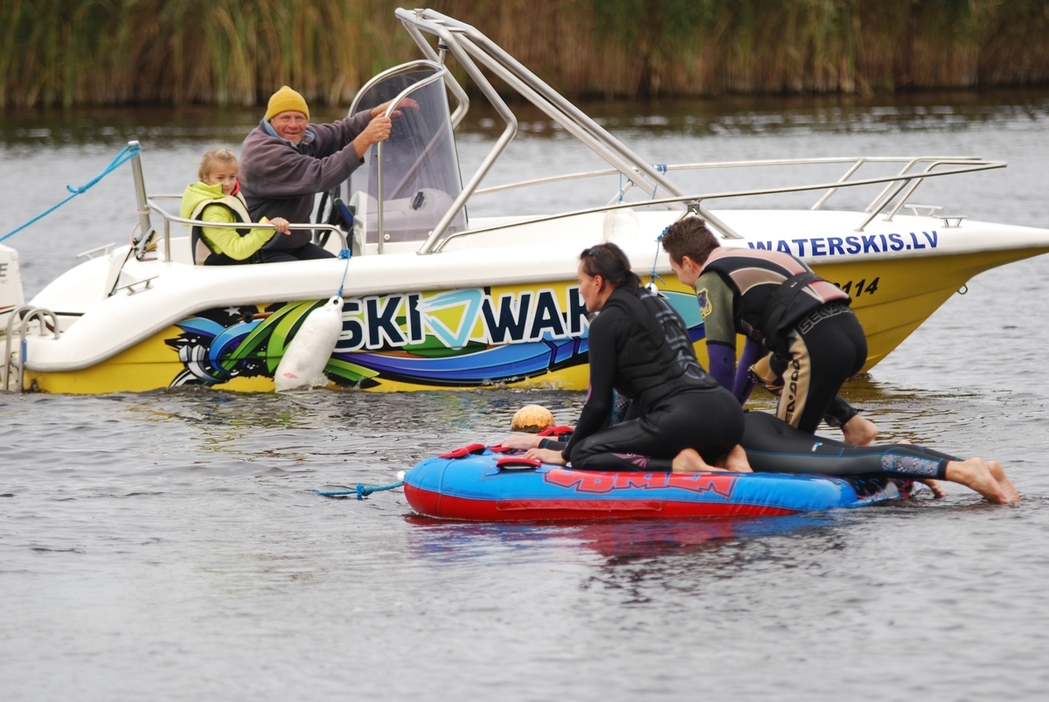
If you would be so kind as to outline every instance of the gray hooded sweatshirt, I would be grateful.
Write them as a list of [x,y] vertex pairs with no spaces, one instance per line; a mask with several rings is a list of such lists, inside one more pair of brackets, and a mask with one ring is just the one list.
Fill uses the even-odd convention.
[[[282,217],[293,223],[307,223],[313,210],[315,195],[328,190],[343,182],[364,161],[358,158],[351,141],[369,124],[370,112],[366,110],[332,124],[310,124],[299,146],[277,136],[271,125],[264,120],[246,136],[241,149],[240,176],[241,188],[253,221],[266,218]],[[298,246],[309,241],[309,231],[294,231],[291,236],[280,237],[283,249]],[[302,238],[301,242],[290,240]]]

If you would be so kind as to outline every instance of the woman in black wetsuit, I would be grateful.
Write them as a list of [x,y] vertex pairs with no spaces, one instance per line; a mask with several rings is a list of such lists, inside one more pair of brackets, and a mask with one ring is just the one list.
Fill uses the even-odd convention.
[[[936,480],[946,480],[964,485],[977,492],[990,502],[1004,504],[1020,501],[1021,496],[998,462],[974,458],[965,460],[921,446],[901,443],[888,445],[856,446],[799,430],[773,415],[761,412],[745,412],[744,417],[745,430],[741,442],[746,458],[754,472],[762,472],[842,476],[884,476],[917,480],[929,484],[937,498],[947,494],[936,484]],[[509,448],[545,447],[555,454],[566,445],[553,439],[543,439],[534,435],[514,435],[503,445]],[[746,462],[737,459],[732,469],[747,473]],[[708,466],[704,468],[684,468],[683,472],[717,470]],[[674,464],[675,471],[683,464],[680,453]]]
[[963,459],[913,444],[897,444],[873,446],[855,446],[801,431],[772,415],[760,412],[746,412],[745,417],[745,432],[741,441],[752,469],[757,472],[816,474],[840,476],[866,474],[875,474],[922,480],[946,480],[964,485],[974,490],[992,502],[1003,504],[1019,501],[1021,497],[999,463],[978,458]]
[[[742,411],[738,401],[699,366],[683,322],[665,300],[641,286],[624,253],[615,244],[602,244],[583,251],[578,270],[580,293],[589,313],[599,313],[591,322],[589,334],[590,385],[588,397],[568,445],[531,436],[524,442],[507,441],[508,448],[530,448],[524,456],[555,464],[571,463],[575,469],[698,472],[726,468],[742,472],[758,471],[840,475],[875,473],[920,479],[944,479],[964,484],[994,503],[1014,502],[1021,498],[998,463],[975,458],[964,460],[909,444],[869,447],[852,446],[797,430],[770,414]],[[609,426],[616,391],[631,400],[634,418]]]
[[[571,439],[564,448],[532,448],[525,456],[557,464],[571,463],[576,469],[657,471],[684,470],[714,470],[717,464],[733,466],[731,456],[742,456],[738,444],[743,432],[743,412],[737,400],[700,367],[683,321],[664,299],[642,286],[622,249],[609,242],[588,248],[581,254],[578,272],[580,294],[589,313],[598,313],[589,326],[590,391]],[[632,401],[636,418],[608,426],[614,403],[614,390]]]

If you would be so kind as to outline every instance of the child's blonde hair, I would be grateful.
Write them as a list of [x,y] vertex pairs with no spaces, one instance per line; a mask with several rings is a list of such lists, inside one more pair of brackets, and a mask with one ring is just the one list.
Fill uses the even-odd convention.
[[238,163],[237,158],[231,150],[225,147],[220,147],[207,151],[203,156],[200,165],[198,175],[199,180],[203,181],[206,175],[210,173],[213,167],[218,163],[230,164],[236,167]]

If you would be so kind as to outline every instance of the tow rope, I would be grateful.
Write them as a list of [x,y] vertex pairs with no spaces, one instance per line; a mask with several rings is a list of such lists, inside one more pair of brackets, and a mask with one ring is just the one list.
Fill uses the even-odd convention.
[[318,495],[325,497],[341,497],[355,494],[358,500],[363,500],[375,492],[391,490],[405,485],[403,480],[396,483],[382,486],[368,486],[358,483],[355,489],[349,490],[325,491],[313,491]]
[[107,175],[115,170],[139,153],[141,147],[137,145],[124,147],[102,173],[84,185],[75,188],[67,185],[66,189],[73,194],[20,226],[0,237],[1,242],[35,223],[56,210],[77,196],[85,192],[96,184]]

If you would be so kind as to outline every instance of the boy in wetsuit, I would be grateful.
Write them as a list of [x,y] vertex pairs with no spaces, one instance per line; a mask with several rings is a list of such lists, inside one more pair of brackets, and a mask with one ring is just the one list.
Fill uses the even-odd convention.
[[[849,296],[832,284],[819,278],[803,262],[789,255],[774,251],[722,247],[701,217],[688,216],[669,226],[662,236],[662,244],[680,281],[695,288],[705,327],[710,373],[743,404],[749,396],[755,380],[779,397],[777,416],[805,432],[813,433],[822,419],[842,428],[847,444],[868,445],[878,433],[876,427],[836,394],[845,380],[860,371],[868,356],[864,331],[849,306]],[[739,368],[736,364],[736,333],[747,337]]]

